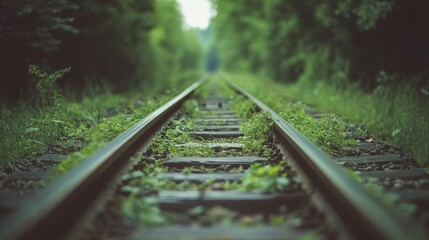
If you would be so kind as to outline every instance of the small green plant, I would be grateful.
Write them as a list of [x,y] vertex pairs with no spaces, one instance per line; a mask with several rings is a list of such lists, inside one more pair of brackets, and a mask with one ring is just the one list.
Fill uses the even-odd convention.
[[55,84],[57,80],[61,79],[65,73],[68,73],[71,69],[70,67],[50,73],[46,72],[42,70],[36,65],[29,65],[29,73],[35,83],[35,94],[34,99],[39,105],[44,106],[49,106],[53,104],[60,96],[59,91]]
[[214,150],[210,147],[208,143],[204,141],[200,141],[198,145],[192,145],[184,147],[178,147],[177,144],[183,144],[197,141],[189,133],[193,128],[193,123],[187,118],[181,118],[171,121],[170,125],[165,131],[163,135],[159,135],[155,138],[154,143],[152,146],[152,152],[159,154],[164,154],[166,153],[170,156],[178,157],[181,156],[198,156],[205,157],[214,155]]
[[239,116],[243,118],[247,118],[250,117],[255,110],[255,104],[250,101],[243,96],[239,95],[235,95],[230,101],[230,106]]
[[192,168],[190,167],[185,167],[182,169],[182,173],[185,175],[188,175],[192,173]]
[[98,141],[102,140],[107,141],[112,139],[119,134],[126,130],[134,124],[136,123],[137,119],[130,118],[124,115],[120,115],[113,117],[104,119],[102,122],[88,130],[88,135],[90,139],[94,141]]
[[268,112],[260,112],[254,114],[249,120],[240,126],[240,130],[242,131],[244,135],[242,138],[244,146],[243,151],[247,153],[261,153],[268,154],[269,150],[266,145],[272,133],[272,126],[273,122]]
[[5,163],[8,159],[18,157],[27,154],[33,154],[42,153],[52,143],[61,140],[61,137],[65,136],[74,123],[69,114],[62,104],[56,104],[58,105],[42,108],[22,105],[12,110],[5,106],[1,107],[0,114],[0,135],[2,136],[2,140],[0,143],[0,159]]
[[282,165],[278,164],[279,165],[267,165],[263,166],[259,164],[252,164],[250,168],[246,170],[240,188],[247,191],[258,190],[268,192],[272,192],[284,190],[282,189],[289,184],[289,179],[287,178],[285,173],[282,173]]
[[241,183],[234,181],[226,181],[224,184],[224,189],[227,190],[236,190],[240,189],[242,185],[241,184]]
[[88,157],[94,152],[101,148],[101,147],[105,145],[105,142],[90,142],[92,143],[87,144],[82,151],[73,153],[68,155],[65,159],[58,164],[52,169],[52,173],[55,175],[59,175],[69,170],[75,165],[80,162],[84,159]]
[[201,116],[201,111],[200,113],[199,106],[198,101],[197,101],[194,99],[189,99],[191,100],[187,100],[183,105],[183,112],[185,112],[188,116],[190,118],[197,118]]
[[122,205],[122,210],[125,215],[126,216],[133,220],[137,220],[141,224],[144,226],[162,225],[166,223],[167,219],[163,215],[157,203],[156,198],[151,197],[147,197],[140,199],[136,194],[132,194],[126,198]]
[[73,166],[99,149],[104,146],[107,142],[111,140],[119,134],[129,128],[139,120],[132,118],[127,118],[122,115],[119,115],[114,117],[106,119],[102,122],[100,124],[96,125],[89,129],[79,128],[82,132],[78,133],[85,137],[88,143],[81,152],[74,153],[66,157],[66,159],[57,165],[54,172],[58,173],[62,173],[69,170]]

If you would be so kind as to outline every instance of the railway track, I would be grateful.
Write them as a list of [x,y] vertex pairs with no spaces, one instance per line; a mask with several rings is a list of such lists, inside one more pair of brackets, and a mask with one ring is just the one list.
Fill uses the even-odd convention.
[[[240,95],[244,96],[255,105],[255,115],[269,117],[270,132],[263,141],[264,151],[248,150],[249,136],[243,136],[240,126],[252,121],[232,110],[233,102],[214,87],[204,96],[190,100],[194,93],[208,80],[202,79],[128,130],[116,138],[105,147],[62,176],[36,196],[23,203],[0,222],[0,239],[62,239],[66,238],[175,239],[293,239],[311,236],[332,239],[423,239],[424,235],[418,227],[398,216],[353,179],[329,157],[310,142],[268,107],[245,91],[229,82],[229,87]],[[189,101],[188,107],[182,108]]]

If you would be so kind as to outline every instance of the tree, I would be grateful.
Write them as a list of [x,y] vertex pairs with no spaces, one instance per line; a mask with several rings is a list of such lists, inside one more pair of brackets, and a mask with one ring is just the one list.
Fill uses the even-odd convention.
[[94,84],[107,83],[117,91],[148,84],[169,85],[182,71],[199,70],[202,56],[201,48],[194,32],[183,30],[181,15],[174,0],[152,0],[140,1],[118,0],[45,0],[36,1],[28,0],[5,0],[0,3],[0,76],[2,80],[0,93],[3,99],[15,100],[20,97],[29,97],[30,87],[36,87],[27,72],[29,65],[36,64],[44,71],[51,72],[56,69],[72,68],[67,75],[67,79],[59,80],[60,85],[79,90],[89,83]]
[[26,0],[14,1],[16,0],[4,0],[0,2],[0,77],[1,81],[0,86],[0,94],[7,99],[13,99],[27,92],[30,85],[27,74],[28,66],[33,63],[46,64],[52,53],[56,51],[61,47],[62,41],[61,37],[65,34],[76,34],[80,31],[72,25],[74,19],[71,15],[78,9],[78,5],[68,0],[42,0],[38,1]]
[[[278,0],[254,1],[236,0],[238,1],[214,0],[218,14],[214,21],[221,68],[231,71],[247,71],[268,76],[279,81],[294,81],[298,80],[313,81],[323,80],[341,86],[353,81],[357,82],[367,89],[372,89],[380,72],[387,71],[393,76],[419,76],[418,79],[428,79],[429,45],[425,44],[429,41],[429,35],[425,29],[424,23],[429,21],[429,17],[425,12],[429,3],[423,0],[348,0],[344,1],[316,0],[300,1]],[[396,77],[396,81],[403,81],[406,77]]]

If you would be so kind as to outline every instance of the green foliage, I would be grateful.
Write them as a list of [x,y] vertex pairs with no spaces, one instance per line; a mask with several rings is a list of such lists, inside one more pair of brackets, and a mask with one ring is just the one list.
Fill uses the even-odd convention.
[[261,153],[268,154],[269,150],[266,145],[266,143],[271,136],[272,132],[272,125],[273,123],[270,114],[266,112],[260,112],[254,114],[250,119],[240,126],[240,130],[242,131],[244,135],[242,138],[244,146],[243,151],[247,153]]
[[29,65],[29,73],[34,79],[35,85],[36,95],[34,100],[42,106],[50,106],[55,103],[55,101],[59,96],[59,91],[55,83],[64,76],[64,74],[69,72],[71,69],[70,67],[50,73],[43,71],[36,65]]
[[80,162],[84,159],[88,157],[95,152],[105,145],[107,143],[104,141],[100,141],[98,142],[91,142],[84,147],[81,151],[72,153],[68,155],[65,159],[58,164],[52,169],[52,173],[56,175],[59,175],[68,171],[75,165]]
[[141,199],[135,195],[131,195],[126,198],[122,205],[122,210],[125,215],[131,219],[137,221],[144,226],[161,225],[166,223],[166,220],[157,204],[156,198],[148,197]]
[[67,140],[63,141],[60,138],[66,136],[69,130],[79,126],[66,107],[64,102],[57,102],[57,104],[49,107],[40,108],[36,108],[26,105],[19,106],[14,109],[11,109],[4,105],[0,107],[0,134],[2,138],[0,145],[0,159],[2,164],[7,163],[11,158],[15,158],[27,154],[35,154],[44,152],[50,144],[57,142],[67,144]]
[[337,116],[330,116],[324,117],[319,120],[315,119],[304,111],[304,105],[299,102],[293,104],[289,104],[280,115],[282,117],[310,140],[332,156],[341,156],[343,152],[343,147],[354,142],[347,138],[346,132],[346,125]]
[[[425,10],[429,5],[428,1],[362,0],[324,1],[302,1],[270,0],[252,3],[244,0],[233,1],[216,0],[217,14],[214,20],[217,48],[223,70],[250,73],[259,77],[256,89],[249,81],[242,80],[242,86],[250,85],[254,94],[263,93],[258,96],[281,113],[283,107],[274,101],[295,101],[299,99],[319,107],[323,110],[333,111],[347,117],[357,123],[364,123],[370,131],[408,149],[419,162],[428,165],[429,147],[427,146],[428,90],[427,53],[429,35],[420,23],[428,21],[428,15]],[[285,82],[299,81],[296,85],[281,86],[267,79]],[[338,149],[330,149],[331,154],[338,154]],[[263,59],[258,66],[254,59]],[[317,136],[321,132],[313,132]],[[256,43],[257,49],[252,48]],[[275,100],[270,99],[271,94]]]
[[[287,121],[299,131],[317,145],[328,153],[334,156],[341,155],[344,146],[354,143],[347,137],[346,124],[339,117],[328,115],[318,120],[314,118],[305,112],[305,106],[301,103],[284,103],[292,100],[285,98],[288,96],[286,91],[282,91],[279,89],[287,89],[287,87],[273,82],[261,82],[256,79],[246,78],[235,76],[234,80],[245,82],[243,86],[249,91],[258,97],[275,111],[279,113]],[[244,132],[245,148],[255,152],[264,142],[264,137],[258,138],[257,135],[269,134],[270,121],[267,112],[262,115],[255,114],[245,125],[242,130]],[[254,117],[260,120],[251,121]],[[252,140],[246,144],[246,139]],[[247,138],[246,132],[251,135]]]
[[240,116],[240,117],[245,118],[249,118],[255,110],[255,104],[248,100],[243,96],[239,95],[237,97],[237,95],[232,99],[230,100],[231,104],[230,103],[230,108]]
[[263,7],[264,3],[261,1],[235,1],[217,0],[215,2],[217,10],[217,15],[214,24],[214,29],[216,33],[216,42],[217,48],[220,52],[219,59],[222,68],[228,70],[232,70],[251,71],[258,72],[261,68],[265,59],[265,55],[264,48],[266,32],[266,25],[264,21],[260,21],[264,15]]
[[60,84],[78,92],[89,82],[94,85],[108,83],[116,91],[125,91],[129,88],[149,87],[155,92],[168,88],[172,89],[200,77],[202,52],[196,31],[182,29],[182,17],[175,0],[131,1],[127,0],[107,1],[102,3],[98,1],[77,1],[65,0],[15,1],[5,0],[0,3],[0,64],[0,96],[12,102],[31,96],[31,81],[26,72],[30,64],[37,64],[43,69],[61,69],[69,65],[74,69]]
[[69,135],[77,134],[84,138],[89,143],[80,152],[69,155],[60,163],[55,167],[54,172],[60,174],[66,172],[75,165],[101,148],[109,141],[135,124],[164,103],[172,97],[166,94],[166,96],[162,96],[156,101],[147,100],[141,108],[135,108],[131,103],[131,110],[128,115],[121,114],[108,118],[104,118],[100,123],[90,127],[89,129],[82,127],[76,129],[72,129],[75,131],[69,133]]
[[196,146],[178,147],[175,145],[192,142],[196,141],[190,136],[189,131],[192,129],[193,123],[187,119],[182,118],[177,120],[173,120],[171,123],[171,127],[166,129],[164,135],[159,135],[154,139],[154,143],[152,147],[152,151],[156,154],[162,154],[166,153],[170,156],[198,156],[205,157],[214,155],[214,150],[210,148],[208,144],[204,142],[200,142],[200,146]]
[[198,118],[202,115],[201,114],[199,107],[199,102],[194,99],[189,99],[191,100],[187,100],[183,105],[183,111],[187,114],[189,118]]
[[359,27],[363,30],[368,30],[376,25],[377,22],[382,18],[386,17],[386,14],[391,11],[394,4],[394,0],[372,1],[374,0],[365,0],[361,1],[359,5],[354,11],[357,17],[357,23]]
[[125,193],[137,194],[141,194],[150,193],[157,190],[162,189],[174,189],[178,185],[173,181],[162,179],[156,177],[157,174],[167,172],[167,168],[160,165],[159,160],[154,163],[145,165],[142,170],[134,171],[128,174],[122,176],[122,180],[125,181],[125,185],[121,187],[121,191]]
[[250,168],[245,171],[245,174],[242,179],[242,184],[240,185],[240,189],[247,191],[260,190],[258,191],[271,192],[281,191],[289,184],[289,180],[286,178],[286,174],[282,172],[282,165],[267,165],[263,166],[259,164],[252,164]]
[[104,141],[113,139],[116,136],[126,130],[134,124],[136,123],[137,119],[135,118],[130,118],[127,116],[121,115],[110,118],[104,119],[102,122],[88,130],[88,136],[90,136],[91,140],[94,141],[104,140]]
[[[82,7],[79,13],[72,11],[78,6],[62,0],[51,0],[38,3],[27,1],[3,1],[0,5],[7,7],[2,9],[1,30],[9,29],[0,36],[2,69],[1,74],[4,84],[0,93],[10,94],[16,97],[20,95],[12,92],[12,86],[16,87],[18,91],[25,92],[25,87],[7,81],[16,81],[9,76],[18,76],[20,81],[27,79],[19,76],[26,73],[15,66],[28,66],[26,61],[43,62],[42,66],[57,64],[61,66],[72,65],[75,70],[72,74],[73,86],[81,86],[83,80],[99,81],[95,78],[87,79],[87,74],[103,76],[108,80],[120,80],[120,85],[125,86],[123,79],[139,79],[139,82],[147,83],[151,81],[160,85],[171,79],[153,79],[154,71],[154,60],[153,53],[159,48],[164,48],[163,44],[149,47],[149,40],[153,35],[150,30],[153,25],[161,28],[170,26],[172,22],[154,23],[153,18],[154,12],[153,1],[121,1],[111,2],[101,5],[93,1],[89,1],[78,3]],[[105,118],[107,109],[124,100],[116,95],[108,94],[83,98],[80,103],[71,103],[59,98],[59,92],[55,84],[69,68],[53,72],[46,72],[32,65],[29,70],[34,81],[33,102],[43,109],[22,107],[13,110],[2,105],[1,126],[1,135],[3,139],[0,145],[0,157],[3,163],[10,159],[27,154],[42,153],[52,144],[70,145],[70,138],[85,140],[86,145],[82,152],[70,155],[55,171],[61,173],[68,170],[75,164],[87,157],[117,135],[145,116],[166,99],[162,97],[154,101],[148,101],[142,109],[130,108],[134,110],[132,116],[121,115],[111,118]],[[165,41],[174,44],[172,52],[181,51],[181,55],[169,63],[180,66],[175,69],[177,82],[183,84],[187,81],[196,79],[195,74],[176,74],[180,71],[198,66],[198,44],[194,38],[181,30],[180,22],[175,22],[176,32],[168,34]],[[177,9],[170,7],[166,12],[164,7],[156,8],[156,14],[164,16],[171,15],[179,16]],[[47,53],[41,55],[28,51],[27,45]],[[13,26],[13,14],[18,14],[20,28]],[[10,53],[8,47],[12,41],[16,52]],[[38,26],[40,19],[45,19],[48,26]],[[74,33],[74,37],[63,36],[59,32]],[[180,44],[188,44],[184,50],[179,44],[178,38],[184,39]],[[171,57],[168,53],[164,58],[169,61]],[[70,26],[74,20],[77,28]],[[173,88],[178,85],[168,84]],[[70,10],[67,14],[62,10]],[[70,13],[74,17],[67,17]],[[7,25],[3,21],[10,21]],[[153,94],[157,91],[152,89]],[[25,61],[20,61],[25,57]]]
[[51,52],[57,50],[62,42],[61,37],[62,32],[75,34],[79,32],[72,24],[74,20],[70,13],[78,10],[78,5],[68,0],[39,0],[38,2],[25,0],[21,1],[3,0],[0,5],[2,18],[0,20],[0,41],[8,46],[13,45],[20,47],[29,47],[46,52]]
[[[424,75],[419,82],[427,84],[426,57],[417,53],[425,50],[429,35],[423,31],[420,22],[427,22],[427,14],[422,9],[427,9],[429,4],[423,1],[413,2],[389,0],[301,1],[276,0],[256,1],[251,3],[245,0],[232,1],[224,0],[216,0],[217,15],[214,19],[214,26],[219,59],[222,69],[231,72],[248,72],[283,82],[293,82],[297,80],[313,81],[325,81],[343,87],[350,82],[357,82],[367,89],[373,89],[376,85],[375,79],[378,72],[384,69],[400,72],[409,76]],[[396,78],[397,82],[407,82],[407,78]],[[413,46],[405,49],[402,46]],[[401,55],[401,60],[395,56]]]
[[[79,30],[73,24],[75,19],[73,15],[77,13],[78,5],[69,0],[42,0],[38,1],[24,0],[20,1],[8,0],[4,0],[0,2],[0,33],[0,64],[0,94],[3,100],[15,100],[23,95],[28,96],[31,85],[30,80],[27,74],[28,66],[35,63],[44,66],[53,53],[59,50],[65,38],[78,34]],[[62,64],[53,68],[63,68],[68,64]]]
[[158,0],[154,2],[154,21],[158,24],[150,31],[149,40],[149,46],[152,51],[153,61],[152,59],[153,74],[153,83],[163,82],[164,86],[170,84],[178,84],[180,79],[176,76],[188,71],[197,71],[201,69],[202,50],[196,32],[190,30],[186,31],[182,30],[182,16],[178,9],[177,1],[171,0]]

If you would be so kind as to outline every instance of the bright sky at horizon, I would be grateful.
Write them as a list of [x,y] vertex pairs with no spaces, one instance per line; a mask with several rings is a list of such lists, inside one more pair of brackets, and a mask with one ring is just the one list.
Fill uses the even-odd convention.
[[177,0],[181,9],[184,19],[185,26],[204,29],[208,27],[211,17],[215,15],[215,10],[213,9],[209,0]]

